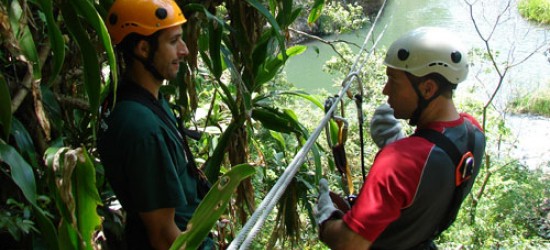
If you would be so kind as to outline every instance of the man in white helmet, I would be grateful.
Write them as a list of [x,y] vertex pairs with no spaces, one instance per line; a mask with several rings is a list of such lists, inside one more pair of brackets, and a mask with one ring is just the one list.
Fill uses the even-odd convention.
[[[409,31],[391,45],[385,58],[387,81],[382,93],[388,97],[387,103],[376,110],[371,122],[371,136],[380,150],[353,207],[345,213],[335,207],[330,199],[327,180],[321,180],[316,214],[320,233],[320,239],[333,249],[438,249],[432,241],[452,223],[464,198],[470,191],[481,164],[485,148],[485,138],[479,123],[470,115],[458,112],[453,102],[452,95],[456,85],[466,79],[468,72],[467,52],[452,33],[442,29],[424,27]],[[409,124],[417,126],[415,134],[405,139],[395,118],[409,120]],[[426,132],[436,133],[434,137],[425,136]],[[433,141],[433,137],[440,138],[442,134],[446,138]]]

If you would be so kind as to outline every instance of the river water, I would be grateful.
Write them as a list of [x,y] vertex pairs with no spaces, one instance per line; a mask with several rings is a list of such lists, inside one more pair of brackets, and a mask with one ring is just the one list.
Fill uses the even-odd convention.
[[[550,66],[549,57],[543,52],[550,48],[550,26],[540,26],[522,19],[517,10],[515,1],[507,8],[509,0],[498,0],[475,1],[472,12],[481,33],[487,39],[490,35],[489,44],[494,50],[499,52],[498,62],[503,63],[508,61],[509,65],[518,64],[508,69],[503,86],[498,92],[494,102],[497,110],[504,110],[504,105],[519,94],[532,93],[542,88],[550,88]],[[444,27],[459,34],[464,43],[472,49],[476,48],[485,50],[485,43],[477,33],[470,15],[470,9],[467,3],[461,0],[411,0],[403,1],[389,0],[375,31],[375,37],[380,33],[383,27],[387,27],[378,47],[387,47],[404,32],[422,26],[431,26]],[[511,147],[510,154],[532,169],[542,167],[546,170],[550,169],[548,163],[550,159],[550,119],[539,117],[506,115],[506,122],[512,131],[515,140]],[[304,54],[291,58],[285,68],[288,80],[298,87],[313,94],[321,88],[337,94],[340,83],[334,82],[333,77],[322,70],[323,64],[335,54],[330,46],[319,42],[306,43],[310,48]],[[494,71],[487,74],[480,65],[474,64],[466,81],[459,86],[457,96],[461,95],[459,91],[473,85],[478,86],[480,91],[476,91],[477,97],[482,100],[489,100],[497,85],[498,77]],[[361,45],[371,27],[366,27],[358,32],[325,38],[326,40],[341,39]],[[490,37],[497,20],[498,24]],[[532,53],[528,60],[523,60]]]

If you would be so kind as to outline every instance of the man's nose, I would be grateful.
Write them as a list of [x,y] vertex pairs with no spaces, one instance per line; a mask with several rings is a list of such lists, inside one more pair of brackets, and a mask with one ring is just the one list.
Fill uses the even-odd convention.
[[184,57],[188,55],[189,53],[188,47],[187,46],[185,42],[183,40],[181,44],[181,45],[178,50],[178,53],[180,57]]

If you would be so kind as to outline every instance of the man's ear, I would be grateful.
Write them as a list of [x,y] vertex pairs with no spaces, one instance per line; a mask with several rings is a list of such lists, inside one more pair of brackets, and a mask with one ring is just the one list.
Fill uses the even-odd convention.
[[437,92],[439,87],[437,83],[432,79],[428,79],[421,83],[420,82],[419,90],[423,97],[427,100],[431,98]]
[[147,59],[149,54],[150,46],[149,42],[148,42],[145,40],[140,40],[136,45],[134,48],[134,54],[140,58],[145,59]]

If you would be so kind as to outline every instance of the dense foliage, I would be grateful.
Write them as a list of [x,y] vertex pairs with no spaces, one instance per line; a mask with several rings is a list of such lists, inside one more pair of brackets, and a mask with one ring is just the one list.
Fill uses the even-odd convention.
[[550,24],[550,0],[520,0],[518,7],[519,11],[526,19],[535,21],[541,23],[546,24]]
[[[100,245],[105,249],[119,249],[124,211],[120,209],[105,178],[95,148],[97,121],[100,104],[110,90],[116,87],[118,66],[103,20],[112,1],[0,0],[0,184],[0,240],[2,247],[26,249],[90,249]],[[293,158],[324,113],[322,103],[331,93],[313,95],[294,89],[280,73],[288,58],[298,55],[308,48],[302,45],[291,46],[297,40],[294,28],[306,25],[319,34],[354,30],[369,22],[358,5],[339,5],[338,1],[238,0],[178,1],[189,22],[184,26],[185,37],[190,53],[177,80],[166,84],[162,90],[180,108],[189,128],[203,131],[203,137],[192,144],[197,158],[212,181],[244,164],[254,166],[255,174],[240,183],[213,231],[220,236],[219,244],[223,247],[231,240]],[[471,249],[485,248],[538,246],[549,239],[538,232],[534,220],[541,211],[538,207],[548,195],[548,180],[528,172],[517,162],[509,159],[495,160],[497,152],[489,150],[485,174],[486,182],[482,182],[457,223],[439,242],[447,246],[461,245]],[[311,216],[318,178],[325,174],[335,186],[330,189],[341,190],[340,182],[326,138],[322,136],[311,152],[253,245],[254,249],[275,248],[296,248],[325,249],[320,242]],[[360,76],[365,92],[363,110],[366,118],[383,99],[379,90],[384,76],[380,53],[364,59],[367,66]],[[345,99],[342,107],[350,125],[346,148],[350,165],[358,166],[359,144],[357,113],[352,99]],[[327,63],[326,70],[334,74],[336,84],[345,77],[356,57],[350,46],[338,45],[339,56]],[[489,116],[488,132],[495,138],[507,133],[503,122],[493,113],[480,113],[480,103],[471,100],[463,103],[464,111]],[[374,157],[377,148],[365,137],[367,167]],[[354,187],[361,187],[360,169],[354,168]],[[206,207],[230,196],[223,195],[205,200]],[[500,139],[491,139],[493,145],[500,143]],[[381,1],[357,1],[363,4]],[[200,214],[210,219],[212,214]]]

